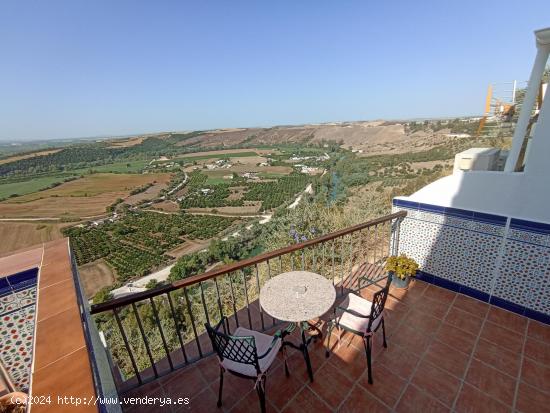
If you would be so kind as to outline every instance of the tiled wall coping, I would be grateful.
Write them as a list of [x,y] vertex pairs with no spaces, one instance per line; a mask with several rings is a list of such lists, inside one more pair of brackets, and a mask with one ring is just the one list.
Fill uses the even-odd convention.
[[75,287],[69,251],[68,238],[48,243],[43,245],[43,256],[38,283],[34,354],[33,361],[31,388],[30,392],[32,396],[51,395],[52,404],[33,404],[30,409],[31,413],[42,412],[75,412],[98,412],[98,406],[90,406],[58,405],[57,396],[92,398],[96,396],[92,370]]
[[492,224],[494,225],[505,226],[508,218],[504,216],[484,213],[461,209],[421,203],[398,199],[393,199],[393,205],[395,206],[433,213],[437,213],[464,219],[468,219]]
[[[429,204],[416,202],[395,198],[392,205],[399,207],[422,211],[441,214],[454,217],[473,220],[481,222],[489,223],[494,225],[505,226],[508,219],[508,217],[500,215],[490,214],[468,210],[450,207],[445,207]],[[550,235],[550,224],[517,218],[512,217],[510,220],[510,228],[525,231],[546,235]]]

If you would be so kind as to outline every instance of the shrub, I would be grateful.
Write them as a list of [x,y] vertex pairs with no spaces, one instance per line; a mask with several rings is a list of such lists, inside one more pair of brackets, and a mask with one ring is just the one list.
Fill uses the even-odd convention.
[[419,267],[419,266],[414,259],[408,257],[404,254],[398,256],[392,256],[388,257],[384,270],[392,272],[396,275],[395,276],[401,279],[404,279],[408,276],[414,276]]

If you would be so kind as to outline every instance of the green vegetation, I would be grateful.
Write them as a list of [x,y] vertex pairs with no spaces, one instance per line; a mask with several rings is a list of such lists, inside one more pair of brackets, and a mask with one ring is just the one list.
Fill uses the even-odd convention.
[[190,162],[201,160],[212,159],[227,159],[241,157],[249,157],[258,156],[257,152],[253,152],[247,151],[249,152],[226,153],[216,153],[208,155],[191,156],[179,157],[173,160],[182,160]]
[[[310,176],[299,173],[293,173],[290,175],[278,176],[276,180],[267,182],[259,182],[249,181],[237,176],[229,182],[223,179],[218,183],[212,184],[210,178],[200,171],[195,171],[189,175],[188,190],[187,194],[181,202],[181,207],[185,209],[190,208],[214,208],[228,206],[240,206],[244,205],[244,201],[256,201],[261,202],[261,210],[265,211],[273,209],[292,199],[293,196],[304,190],[307,184],[314,179]],[[243,196],[239,199],[228,199],[230,192],[230,188],[239,186],[245,187]]]
[[130,191],[130,195],[136,195],[140,193],[142,193],[146,191],[154,185],[154,183],[147,183]]
[[395,276],[400,279],[404,279],[407,277],[411,277],[415,275],[419,267],[418,263],[413,259],[408,257],[404,254],[397,256],[393,256],[388,258],[385,266],[385,270],[388,271],[393,272]]
[[[243,259],[265,250],[272,250],[353,225],[389,212],[391,196],[410,193],[450,171],[444,165],[456,152],[479,143],[473,139],[455,139],[434,148],[414,153],[361,157],[344,150],[332,151],[330,160],[322,165],[328,170],[322,177],[312,177],[305,175],[273,176],[274,182],[250,182],[237,176],[229,183],[212,184],[207,175],[199,171],[192,172],[187,186],[189,201],[183,201],[182,206],[190,205],[191,200],[212,197],[208,202],[218,205],[226,205],[228,194],[233,186],[244,187],[242,201],[261,201],[263,210],[274,209],[273,220],[263,225],[256,225],[249,230],[243,225],[239,230],[239,236],[223,241],[212,242],[207,250],[181,257],[171,271],[170,281],[180,280],[203,272],[212,265]],[[186,288],[192,314],[186,309],[186,298],[181,290],[170,293],[178,322],[185,327],[181,329],[184,342],[192,341],[191,315],[200,335],[203,331],[202,326],[207,316],[214,321],[219,313],[218,303],[225,314],[233,314],[233,306],[240,310],[248,300],[256,299],[258,294],[255,277],[257,269],[259,278],[265,281],[269,270],[262,264],[258,269],[248,268],[217,279],[217,285],[211,280]],[[147,353],[130,308],[119,312],[140,370],[149,367]],[[118,329],[110,316],[103,316],[101,322],[115,359],[124,373],[132,376],[132,367],[123,347]],[[150,305],[145,304],[137,306],[155,361],[164,357],[163,346]],[[154,298],[168,346],[173,350],[179,345],[176,329],[165,295]],[[311,182],[315,193],[305,197],[297,208],[290,210],[283,206],[306,187]],[[287,165],[286,160],[295,152],[294,148],[276,157],[275,161]],[[335,264],[343,269],[346,262],[338,255]],[[287,257],[283,261],[283,270],[288,270],[292,265]],[[429,167],[418,167],[417,162],[435,162]],[[357,241],[350,237],[344,241],[355,246]],[[200,190],[208,188],[215,189],[204,196]],[[307,252],[299,259],[312,260]],[[317,265],[323,254],[316,254]]]
[[0,201],[11,197],[24,195],[48,189],[77,178],[76,176],[71,176],[67,177],[62,175],[51,175],[53,176],[48,176],[36,178],[29,180],[21,181],[15,180],[11,182],[3,183],[0,179]]
[[444,129],[449,129],[449,132],[455,134],[468,134],[471,136],[475,136],[479,126],[479,121],[464,121],[458,118],[454,119],[446,120],[441,120],[410,122],[405,125],[406,131],[412,134],[419,131],[436,132],[440,131]]
[[244,200],[251,201],[261,201],[262,203],[261,210],[264,211],[276,208],[288,201],[296,194],[304,190],[307,184],[312,178],[303,174],[292,174],[289,176],[281,177],[277,182],[268,182],[252,183],[248,185],[249,190],[244,195]]
[[93,303],[96,304],[103,303],[101,302],[107,301],[113,298],[110,287],[105,287],[96,293],[93,299]]
[[169,259],[165,253],[185,241],[184,237],[191,239],[208,239],[218,234],[229,227],[235,219],[211,216],[173,215],[161,214],[150,212],[127,212],[121,220],[113,222],[107,221],[97,226],[85,227],[73,227],[64,230],[64,234],[70,237],[77,262],[80,265],[103,258],[116,270],[118,281],[124,281],[134,277],[144,275],[156,267],[166,263]]

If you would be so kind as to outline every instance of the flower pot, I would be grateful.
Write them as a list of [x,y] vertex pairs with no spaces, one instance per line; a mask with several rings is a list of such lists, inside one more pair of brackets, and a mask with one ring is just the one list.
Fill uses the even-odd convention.
[[410,277],[408,276],[407,275],[404,279],[398,278],[400,277],[395,276],[395,274],[390,272],[390,276],[392,277],[392,281],[391,283],[393,287],[403,289],[407,289],[409,285],[410,281]]

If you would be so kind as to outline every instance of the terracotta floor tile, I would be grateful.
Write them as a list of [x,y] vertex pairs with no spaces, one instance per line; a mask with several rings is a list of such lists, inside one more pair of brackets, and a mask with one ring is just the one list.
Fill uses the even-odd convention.
[[425,413],[429,412],[431,413],[448,412],[451,410],[438,400],[412,385],[409,385],[406,389],[396,409],[396,412],[401,413],[416,413],[420,412]]
[[395,306],[393,306],[394,302],[388,300],[385,307],[384,314],[384,320],[385,318],[387,336],[390,337],[393,333],[400,325],[403,321],[406,315],[410,309],[406,306],[398,302]]
[[542,393],[539,389],[520,382],[518,390],[518,394],[516,404],[517,411],[524,413],[550,413],[550,395],[546,393]]
[[511,406],[513,401],[516,384],[516,380],[497,370],[473,358],[466,376],[466,382],[486,393],[490,396],[502,402],[507,405]]
[[153,393],[164,393],[160,385],[158,380],[155,381],[144,384],[123,394],[126,397],[143,397],[149,395]]
[[207,383],[211,383],[219,379],[220,371],[219,363],[217,357],[212,356],[198,362],[196,366],[198,370],[204,379]]
[[281,409],[304,387],[304,382],[296,377],[295,371],[291,370],[289,377],[286,377],[284,370],[284,366],[281,365],[274,369],[268,377],[266,383],[266,397],[277,409]]
[[396,375],[389,369],[382,365],[378,365],[373,373],[375,374],[373,378],[373,383],[372,385],[368,383],[368,377],[366,373],[359,381],[359,384],[363,386],[366,390],[373,394],[388,406],[393,408],[394,407],[406,384],[406,381]]
[[467,364],[470,356],[456,350],[452,347],[437,340],[434,340],[430,346],[424,359],[453,375],[459,378],[463,377],[466,370]]
[[[439,291],[436,287],[416,280],[408,290],[391,289],[392,296],[387,303],[386,320],[388,348],[383,349],[381,330],[373,339],[373,385],[368,384],[366,358],[361,337],[348,333],[343,336],[341,349],[334,348],[329,359],[325,358],[324,343],[312,343],[310,349],[315,381],[310,384],[303,358],[300,352],[289,349],[290,378],[285,377],[281,353],[268,375],[266,386],[268,412],[388,411],[424,413],[450,410],[455,402],[455,413],[484,411],[497,412],[510,411],[518,379],[514,378],[522,370],[516,407],[519,412],[550,412],[550,328],[540,323],[529,321],[465,296]],[[215,357],[208,358],[162,378],[137,390],[137,394],[191,398],[191,404],[166,411],[183,412],[259,412],[259,402],[253,381],[225,374],[222,409],[216,408],[219,369]],[[124,408],[125,412],[156,411],[147,406],[146,410]],[[522,367],[520,352],[525,342],[525,355]],[[474,357],[467,372],[469,356]],[[246,313],[242,313],[241,321],[247,320]],[[335,345],[337,341],[334,333],[331,343]]]
[[506,329],[496,324],[489,322],[485,322],[480,337],[509,350],[516,353],[520,353],[522,349],[523,345],[524,336]]
[[[250,392],[254,391],[254,381],[238,377],[226,372],[224,375],[224,379],[222,395],[222,407],[227,410],[231,409],[232,407]],[[210,384],[210,388],[213,393],[217,395],[219,390],[219,380],[217,380]],[[269,394],[273,387],[278,387],[276,386],[271,386],[270,388],[269,377],[266,386],[266,393]]]
[[527,318],[503,309],[491,305],[487,318],[487,320],[513,331],[519,333],[524,334],[527,328],[528,320]]
[[415,329],[418,331],[428,335],[435,335],[439,326],[441,325],[442,321],[439,319],[423,313],[422,312],[413,310],[414,311],[409,312],[403,321],[403,325],[406,325]]
[[423,297],[414,305],[414,309],[421,312],[440,319],[444,318],[450,307],[451,302],[442,301],[427,297]]
[[316,372],[314,382],[307,385],[328,404],[333,409],[337,408],[344,399],[351,388],[353,384],[353,381],[340,372],[337,367],[328,362]]
[[407,305],[411,305],[420,300],[429,285],[421,281],[411,280],[410,284],[408,289],[400,289],[392,287],[390,289],[390,297],[392,297]]
[[476,339],[476,336],[458,329],[454,326],[450,324],[444,322],[441,326],[436,336],[436,339],[454,348],[455,350],[469,355],[473,351]]
[[550,341],[542,341],[528,337],[526,341],[524,350],[524,354],[530,358],[538,362],[546,365],[550,365]]
[[[527,357],[524,357],[521,374],[521,379],[528,384],[534,386],[542,391],[550,393],[550,367],[537,362]],[[549,400],[550,403],[550,397]]]
[[420,358],[414,353],[414,349],[410,349],[406,347],[402,347],[394,344],[395,345],[390,346],[383,352],[379,356],[372,364],[373,370],[373,381],[376,381],[376,369],[378,365],[383,365],[395,374],[404,379],[407,380],[411,377],[414,370]]
[[485,394],[469,384],[465,383],[460,393],[454,410],[458,413],[484,413],[488,412],[495,413],[502,413],[511,412],[511,407],[507,406]]
[[518,375],[521,362],[521,354],[512,352],[486,340],[480,338],[473,357],[505,373],[514,377]]
[[365,350],[360,350],[353,346],[342,346],[338,349],[337,347],[334,351],[332,351],[327,361],[337,367],[341,372],[354,381],[358,379],[367,369],[367,360]]
[[[338,338],[340,334],[340,347],[348,347],[352,346],[358,349],[362,346],[361,341],[361,337],[346,331],[342,329],[340,333],[335,326],[332,330],[329,341],[328,331],[323,342],[323,346],[326,350],[327,346],[330,345],[330,350],[333,351],[337,348],[338,344]],[[294,354],[294,351],[291,353]]]
[[201,376],[197,368],[194,365],[193,367],[180,370],[166,376],[159,380],[159,382],[167,396],[175,398],[181,397],[183,398],[188,397],[190,398],[206,389],[208,385]]
[[527,332],[528,336],[545,342],[550,342],[550,325],[543,324],[534,320],[529,320],[528,326],[528,330]]
[[406,321],[395,333],[392,338],[392,344],[397,344],[403,347],[414,349],[415,353],[419,354],[424,352],[428,347],[433,340],[433,336],[424,332],[419,330],[413,326],[409,325]]
[[347,413],[360,413],[364,412],[383,413],[389,413],[390,409],[378,400],[371,394],[363,389],[359,386],[355,386],[349,396],[338,410],[338,412]]
[[[250,392],[234,406],[228,412],[235,413],[242,413],[259,412],[261,411],[260,402],[257,392],[255,390]],[[266,413],[274,413],[278,411],[272,404],[269,400],[266,400]]]
[[474,335],[478,335],[481,329],[483,323],[483,319],[477,317],[456,307],[452,307],[445,319],[445,322],[454,326],[459,329],[470,333]]
[[462,294],[457,294],[456,298],[452,306],[460,309],[480,318],[484,318],[487,313],[489,309],[490,305],[476,299],[466,296]]
[[451,407],[459,389],[460,381],[459,379],[436,366],[424,360],[419,365],[411,381],[414,385],[437,399],[449,407]]
[[[288,348],[288,364],[291,374],[297,379],[304,383],[309,382],[309,378],[306,365],[305,360],[301,352]],[[326,347],[321,343],[311,343],[308,348],[312,369],[314,376],[319,369],[329,360],[325,357]],[[345,346],[344,341],[342,341],[341,347]],[[332,348],[332,341],[331,346]]]
[[426,298],[433,299],[445,303],[449,305],[453,302],[457,293],[453,292],[453,291],[438,287],[434,285],[429,285],[425,291],[423,295],[423,299]]
[[200,393],[191,397],[188,405],[183,405],[183,406],[174,408],[174,411],[178,413],[188,412],[199,413],[209,413],[222,410],[217,408],[217,395],[209,388],[207,388]]
[[309,412],[328,413],[332,411],[317,395],[313,393],[311,389],[306,385],[294,398],[283,411],[285,413],[298,413]]

